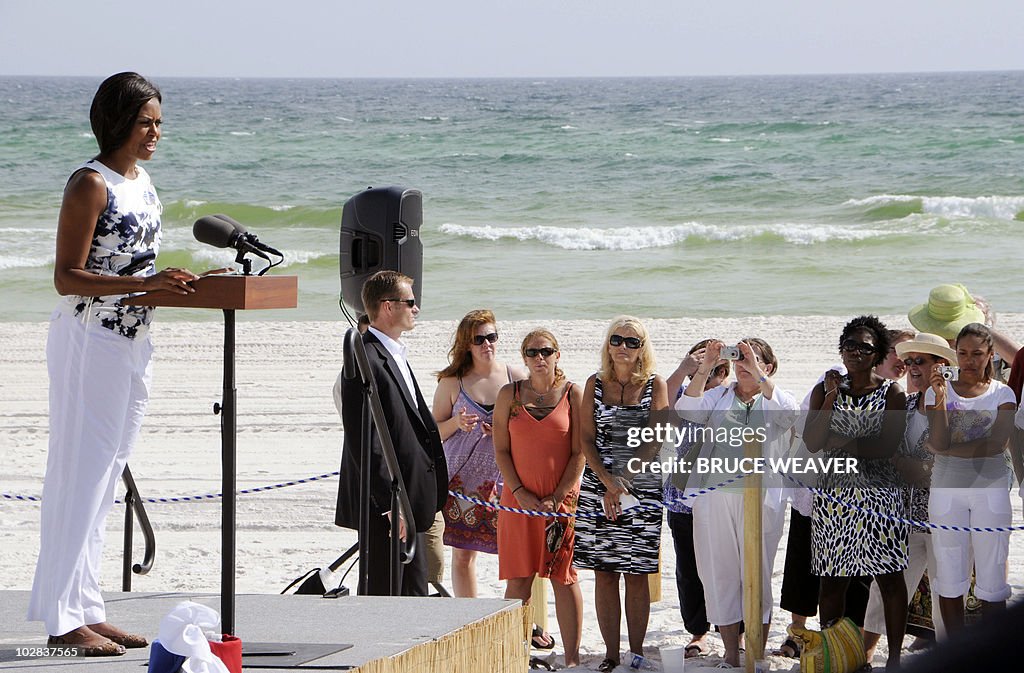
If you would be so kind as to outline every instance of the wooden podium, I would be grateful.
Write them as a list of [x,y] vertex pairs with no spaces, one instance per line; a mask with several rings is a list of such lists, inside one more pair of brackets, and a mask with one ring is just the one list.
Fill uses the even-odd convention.
[[186,296],[161,290],[134,296],[124,300],[124,304],[132,305],[222,309],[224,314],[224,352],[222,402],[213,406],[214,413],[221,416],[222,472],[222,556],[221,611],[223,633],[234,634],[235,623],[236,477],[236,430],[235,335],[235,310],[293,308],[297,306],[297,276],[259,276],[222,274],[201,277],[192,283],[195,292]]

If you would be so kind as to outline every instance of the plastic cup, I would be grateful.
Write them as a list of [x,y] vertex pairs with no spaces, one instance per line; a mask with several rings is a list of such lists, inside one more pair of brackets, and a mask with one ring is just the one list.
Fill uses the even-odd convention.
[[662,664],[663,673],[683,673],[685,664],[685,647],[681,645],[673,645],[669,646],[663,646],[659,648]]
[[771,670],[771,665],[769,661],[764,659],[759,659],[755,661],[754,668],[755,673],[769,673]]

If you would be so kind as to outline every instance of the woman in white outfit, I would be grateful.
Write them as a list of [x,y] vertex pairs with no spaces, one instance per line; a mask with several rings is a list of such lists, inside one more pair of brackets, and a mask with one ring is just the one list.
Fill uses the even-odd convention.
[[[936,454],[929,505],[930,520],[934,523],[962,527],[1009,527],[1012,519],[1008,488],[1009,472],[1004,453],[1012,427],[1016,399],[1010,387],[993,379],[993,339],[990,329],[979,323],[971,323],[962,328],[956,340],[956,352],[959,368],[959,380],[946,381],[937,369],[933,371],[925,399],[929,420],[929,450]],[[984,611],[1003,610],[1011,593],[1007,578],[1008,532],[972,532],[936,529],[933,533],[936,562],[936,587],[940,596],[940,610],[946,630],[951,634],[964,627],[964,597],[970,585],[970,557],[973,550],[976,579],[975,594],[982,602]]]
[[52,316],[47,343],[50,415],[50,437],[41,511],[41,541],[28,618],[46,623],[50,645],[76,646],[84,656],[124,655],[125,647],[146,647],[146,638],[127,633],[107,622],[98,582],[105,518],[114,501],[114,491],[137,435],[147,405],[152,347],[147,334],[153,308],[122,305],[126,294],[156,290],[188,294],[195,275],[184,269],[153,270],[160,240],[161,206],[147,172],[137,163],[152,158],[161,135],[161,93],[152,83],[135,73],[119,73],[102,82],[93,100],[89,118],[101,152],[74,171],[66,186],[58,221],[54,282],[62,299]]
[[[947,340],[935,334],[921,333],[909,341],[898,343],[895,348],[907,370],[907,422],[904,437],[893,460],[903,480],[910,488],[902,488],[907,517],[916,522],[928,524],[928,504],[934,457],[925,446],[930,436],[923,394],[929,387],[932,373],[937,366],[956,365],[956,352],[947,346]],[[916,524],[911,526],[908,546],[908,567],[904,574],[908,599],[913,597],[926,569],[934,576],[936,566],[931,528]],[[872,583],[864,624],[864,641],[870,659],[881,634],[887,633],[881,592],[877,583]],[[932,618],[936,633],[941,639],[945,633],[938,610],[939,598],[934,582],[929,582],[934,610]]]
[[[770,346],[762,339],[748,338],[738,344],[741,358],[736,361],[736,382],[727,388],[717,388],[705,393],[705,384],[720,359],[723,342],[713,341],[707,345],[704,359],[675,407],[684,419],[712,429],[716,440],[726,435],[738,436],[735,430],[762,430],[765,438],[763,452],[766,456],[783,454],[787,447],[788,432],[797,419],[800,404],[789,392],[776,387],[771,377],[778,370],[778,362]],[[719,626],[725,650],[723,666],[739,666],[740,625],[743,618],[743,494],[741,488],[717,490],[699,497],[693,503],[693,531],[698,571],[704,590],[708,621]],[[762,602],[764,634],[768,633],[772,607],[771,580],[774,561],[783,527],[784,507],[781,488],[767,488],[763,516]],[[713,441],[709,457],[743,457],[743,442]],[[711,475],[711,481],[717,481],[727,475]]]

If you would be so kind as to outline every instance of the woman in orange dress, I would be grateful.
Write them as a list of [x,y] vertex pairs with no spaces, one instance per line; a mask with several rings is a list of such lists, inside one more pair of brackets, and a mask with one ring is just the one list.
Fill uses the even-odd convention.
[[[529,372],[529,378],[503,386],[496,402],[493,419],[495,458],[504,481],[500,504],[509,507],[542,512],[575,512],[584,460],[579,444],[579,411],[582,401],[582,391],[566,378],[557,364],[560,356],[557,341],[549,331],[537,328],[523,339],[521,351]],[[582,597],[572,563],[574,538],[574,518],[536,516],[500,511],[498,526],[499,578],[507,581],[505,597],[529,602],[534,576],[550,578],[553,589],[566,666],[578,666],[582,616]]]

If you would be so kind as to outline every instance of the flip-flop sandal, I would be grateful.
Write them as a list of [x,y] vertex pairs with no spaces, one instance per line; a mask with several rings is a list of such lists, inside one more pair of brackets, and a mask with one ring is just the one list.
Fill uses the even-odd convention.
[[[787,638],[780,647],[771,653],[775,656],[781,656],[794,659],[799,659],[802,651],[800,645],[792,638]],[[788,654],[783,651],[784,648],[789,648],[792,652],[792,654]]]
[[551,635],[547,633],[538,625],[534,625],[531,636],[531,644],[534,649],[547,650],[553,649],[556,644],[555,638]]
[[689,644],[684,647],[684,659],[694,658],[704,657],[710,652],[702,648],[700,644]]
[[599,665],[596,670],[602,673],[611,673],[620,663],[614,659],[610,658],[605,658]]
[[554,671],[555,669],[550,663],[543,659],[539,657],[531,657],[529,663],[531,669],[540,669],[550,671]]

